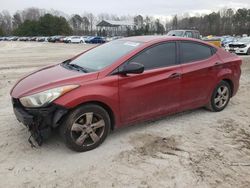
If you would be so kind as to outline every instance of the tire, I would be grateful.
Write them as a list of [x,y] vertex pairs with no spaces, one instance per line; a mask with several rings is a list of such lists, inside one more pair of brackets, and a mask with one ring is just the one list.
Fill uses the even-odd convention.
[[232,92],[231,88],[228,82],[224,81],[221,81],[215,88],[211,97],[209,104],[208,103],[207,108],[211,111],[215,112],[219,112],[223,110],[228,104],[230,100],[231,96],[231,92]]
[[60,132],[63,139],[66,145],[71,149],[78,152],[83,152],[88,151],[94,149],[100,145],[106,138],[110,130],[111,124],[109,115],[105,109],[100,106],[93,104],[88,104],[79,107],[70,113],[66,118],[66,119],[60,128]]
[[247,55],[250,55],[250,48],[248,48],[247,53]]

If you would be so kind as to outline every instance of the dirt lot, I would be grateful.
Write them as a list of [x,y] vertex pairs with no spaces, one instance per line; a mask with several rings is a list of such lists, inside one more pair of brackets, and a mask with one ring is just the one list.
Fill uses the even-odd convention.
[[88,45],[75,45],[20,42],[0,42],[0,139],[0,187],[123,187],[250,187],[250,78],[250,57],[243,56],[241,84],[239,92],[231,101],[228,107],[220,113],[214,113],[201,109],[186,112],[171,116],[160,120],[122,129],[111,133],[102,146],[92,151],[84,153],[75,153],[65,147],[57,133],[40,148],[31,148],[27,141],[29,134],[25,127],[18,123],[13,114],[10,99],[9,92],[14,83],[25,74],[42,66],[62,61],[80,52],[89,47]]

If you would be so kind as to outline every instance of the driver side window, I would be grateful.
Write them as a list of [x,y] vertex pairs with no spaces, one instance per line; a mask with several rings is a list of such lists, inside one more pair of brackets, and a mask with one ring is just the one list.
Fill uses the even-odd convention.
[[154,46],[143,51],[130,60],[128,63],[133,62],[135,62],[140,63],[144,65],[144,69],[147,70],[158,68],[166,67],[168,66],[175,65],[176,63],[176,43],[174,42],[167,42],[169,43],[165,43]]

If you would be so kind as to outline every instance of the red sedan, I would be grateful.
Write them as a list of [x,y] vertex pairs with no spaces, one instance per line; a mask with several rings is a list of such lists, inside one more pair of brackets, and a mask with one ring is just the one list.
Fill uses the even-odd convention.
[[78,151],[86,151],[96,148],[104,141],[110,130],[138,122],[152,119],[178,112],[205,106],[212,111],[221,111],[226,107],[229,101],[237,92],[241,73],[240,66],[242,62],[239,57],[202,41],[194,39],[159,36],[142,36],[119,39],[96,47],[62,63],[41,69],[21,79],[11,90],[12,101],[16,118],[28,127],[31,132],[33,138],[31,142],[35,141],[40,145],[48,136],[51,130],[60,126],[61,134],[67,145],[72,149]]

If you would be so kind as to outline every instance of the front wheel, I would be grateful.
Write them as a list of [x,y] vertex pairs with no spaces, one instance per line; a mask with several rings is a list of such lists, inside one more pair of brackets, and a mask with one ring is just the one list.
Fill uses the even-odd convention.
[[247,51],[247,55],[250,55],[250,46]]
[[207,107],[210,110],[216,112],[222,111],[228,104],[230,100],[231,94],[231,88],[227,81],[221,81],[216,87],[214,90],[209,103]]
[[76,151],[81,152],[88,151],[94,149],[100,145],[104,141],[108,134],[110,129],[111,123],[109,115],[106,110],[101,107],[97,105],[91,104],[87,104],[89,105],[84,105],[78,108],[69,114],[64,123],[61,127],[61,134],[67,146],[72,149]]

